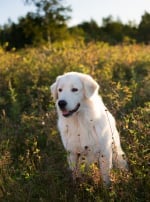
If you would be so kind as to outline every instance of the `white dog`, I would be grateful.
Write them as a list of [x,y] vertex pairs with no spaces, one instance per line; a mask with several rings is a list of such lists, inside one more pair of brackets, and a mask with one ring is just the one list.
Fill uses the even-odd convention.
[[52,96],[56,100],[56,104],[58,115],[58,126],[61,136],[63,144],[68,154],[68,160],[69,166],[72,171],[80,170],[79,167],[84,161],[87,166],[93,163],[98,163],[103,180],[106,185],[110,182],[110,178],[109,174],[113,164],[121,169],[127,169],[127,163],[123,156],[125,155],[121,148],[119,134],[116,128],[115,120],[105,106],[101,98],[98,94],[99,85],[93,80],[91,76],[85,74],[74,72],[70,72],[60,76],[58,76],[55,83],[51,87]]

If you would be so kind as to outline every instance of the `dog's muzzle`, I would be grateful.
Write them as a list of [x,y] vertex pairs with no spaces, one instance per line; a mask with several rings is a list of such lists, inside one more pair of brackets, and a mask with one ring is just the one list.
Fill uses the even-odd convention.
[[60,100],[58,103],[58,105],[60,109],[61,110],[64,117],[66,117],[70,116],[74,113],[77,112],[80,106],[80,104],[79,102],[73,110],[68,110],[66,109],[67,103],[65,100]]

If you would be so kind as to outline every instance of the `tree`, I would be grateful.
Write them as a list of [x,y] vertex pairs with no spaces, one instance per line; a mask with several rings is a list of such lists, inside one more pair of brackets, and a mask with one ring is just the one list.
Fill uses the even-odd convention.
[[67,27],[67,23],[66,23],[69,18],[67,14],[68,11],[69,13],[69,7],[64,7],[62,4],[63,0],[25,0],[26,3],[34,3],[37,9],[38,10],[34,13],[29,13],[24,17],[20,18],[18,23],[12,23],[12,22],[5,26],[0,30],[0,42],[3,46],[6,42],[8,44],[7,49],[8,50],[9,50],[14,47],[15,48],[20,49],[18,48],[23,48],[27,45],[38,45],[42,43],[52,42],[66,39],[69,35],[69,32]]
[[[70,18],[67,13],[71,10],[69,6],[63,6],[63,0],[26,0],[24,1],[28,4],[33,2],[37,9],[37,15],[42,17],[43,18],[43,22],[42,27],[45,33],[45,37],[49,43],[53,42],[59,36],[57,35],[61,36],[61,33],[64,37],[64,32],[68,33],[67,32],[67,27],[66,23]],[[62,30],[62,34],[61,32]]]
[[25,44],[28,44],[28,41],[27,43],[24,33],[23,28],[19,23],[18,25],[14,23],[10,23],[12,24],[6,25],[4,26],[0,33],[0,41],[1,45],[3,45],[7,44],[6,49],[6,50],[10,50],[12,48],[20,48],[24,47]]
[[139,31],[138,35],[139,33],[139,42],[146,42],[144,43],[149,44],[150,42],[150,13],[145,12],[145,13],[142,17],[141,21],[139,25],[139,28],[138,33]]
[[78,25],[77,27],[83,30],[85,34],[85,41],[87,42],[92,41],[96,41],[100,39],[100,35],[99,30],[100,30],[98,25],[96,21],[92,19],[91,20],[90,22],[84,22]]
[[44,38],[43,29],[42,30],[43,19],[41,17],[36,15],[37,14],[31,13],[29,13],[25,16],[27,17],[23,17],[19,19],[19,24],[17,24],[21,27],[22,27],[25,39],[26,39],[26,44],[30,45],[34,44],[32,45],[37,45],[45,42]]
[[101,29],[105,35],[105,40],[112,44],[116,44],[122,42],[123,40],[123,28],[124,26],[120,20],[114,21],[113,20],[112,16],[108,16],[107,18],[103,18],[103,24]]

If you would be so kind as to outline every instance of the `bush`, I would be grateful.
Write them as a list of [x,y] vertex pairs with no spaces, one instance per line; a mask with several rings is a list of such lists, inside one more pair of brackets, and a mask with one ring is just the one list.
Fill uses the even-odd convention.
[[[66,42],[53,44],[51,48],[44,46],[45,47],[24,49],[17,52],[5,52],[1,47],[0,52],[0,124],[0,200],[5,201],[96,201],[135,201],[144,202],[149,200],[148,152],[149,132],[149,108],[150,76],[149,72],[150,58],[150,46],[127,45],[121,46],[110,46],[104,43],[91,43],[86,46],[83,42],[69,41]],[[101,186],[87,182],[75,185],[71,180],[66,161],[66,154],[63,148],[56,126],[56,122],[57,118],[54,104],[51,98],[49,87],[54,81],[57,75],[61,74],[68,71],[77,71],[91,74],[97,81],[100,85],[100,92],[107,106],[115,116],[117,120],[118,128],[121,134],[121,139],[123,146],[128,158],[130,169],[129,173],[119,173],[115,171],[112,172],[112,185],[109,191]]]

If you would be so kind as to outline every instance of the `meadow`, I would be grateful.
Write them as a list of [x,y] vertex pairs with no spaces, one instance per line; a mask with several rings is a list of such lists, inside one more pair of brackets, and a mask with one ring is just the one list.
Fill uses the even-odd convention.
[[[140,45],[135,44],[133,45],[124,44],[124,45],[111,46],[105,43],[93,43],[85,44],[81,40],[76,41],[71,41],[42,46],[37,48],[27,48],[17,51],[6,52],[2,46],[0,49],[0,201],[5,202],[61,202],[89,202],[93,201],[98,202],[121,202],[125,201],[134,202],[146,202],[150,201],[150,181],[149,168],[150,164],[149,160],[150,156],[149,152],[150,144],[150,70],[150,46]],[[125,173],[114,170],[112,172],[112,182],[111,187],[107,188],[103,187],[101,183],[97,184],[90,182],[80,183],[74,184],[71,178],[66,159],[66,154],[61,142],[59,134],[57,130],[56,123],[57,117],[54,104],[50,94],[50,86],[58,75],[69,71],[78,71],[92,75],[100,85],[100,92],[106,105],[116,118],[117,122],[117,127],[120,133],[122,145],[127,157],[129,165],[129,172]]]

